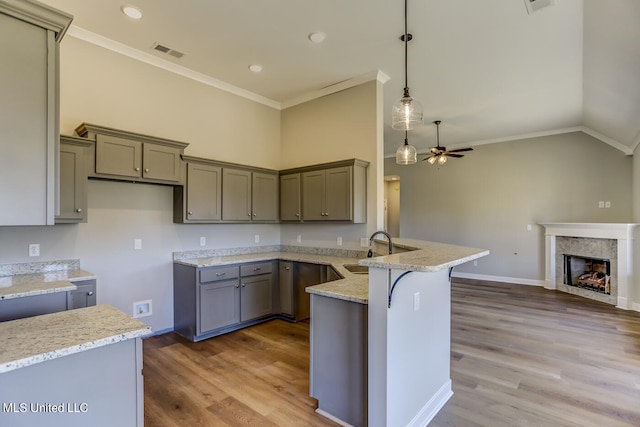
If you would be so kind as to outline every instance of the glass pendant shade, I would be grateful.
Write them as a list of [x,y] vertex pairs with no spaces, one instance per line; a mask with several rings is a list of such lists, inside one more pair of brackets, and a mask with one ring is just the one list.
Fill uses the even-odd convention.
[[438,156],[438,163],[439,165],[443,165],[445,164],[447,160],[447,156],[443,155],[439,155],[441,156]]
[[432,165],[436,163],[437,158],[436,156],[432,156],[428,158],[427,157],[427,162]]
[[417,153],[415,147],[409,144],[406,138],[404,144],[399,147],[396,152],[396,163],[400,165],[406,165],[415,164],[417,161]]
[[396,130],[406,130],[404,131],[412,130],[414,126],[423,124],[423,109],[421,103],[410,96],[406,90],[405,96],[396,102],[394,104],[392,108],[392,128]]

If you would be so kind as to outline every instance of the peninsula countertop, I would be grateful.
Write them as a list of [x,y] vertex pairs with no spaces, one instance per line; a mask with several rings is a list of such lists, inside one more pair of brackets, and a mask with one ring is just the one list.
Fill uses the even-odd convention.
[[147,335],[152,332],[149,326],[108,305],[100,305],[37,316],[0,323],[0,374],[6,372],[76,353]]
[[36,273],[9,275],[0,277],[0,300],[10,299],[66,291],[72,291],[78,288],[72,282],[95,279],[95,275],[79,268]]

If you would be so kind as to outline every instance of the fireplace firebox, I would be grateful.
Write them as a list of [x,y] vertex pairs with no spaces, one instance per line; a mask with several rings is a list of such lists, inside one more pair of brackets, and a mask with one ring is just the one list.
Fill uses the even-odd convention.
[[601,259],[567,254],[563,254],[564,258],[564,284],[578,288],[582,288],[603,294],[611,295],[611,263],[609,259]]

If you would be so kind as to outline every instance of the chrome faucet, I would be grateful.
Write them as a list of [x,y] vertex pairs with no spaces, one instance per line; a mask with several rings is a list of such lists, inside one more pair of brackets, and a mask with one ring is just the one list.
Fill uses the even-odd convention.
[[371,235],[369,245],[369,251],[368,249],[367,257],[372,257],[373,253],[371,247],[372,244],[374,239],[378,234],[382,234],[387,237],[389,246],[389,254],[392,254],[392,245],[393,247],[392,240],[390,234],[384,231],[376,231]]

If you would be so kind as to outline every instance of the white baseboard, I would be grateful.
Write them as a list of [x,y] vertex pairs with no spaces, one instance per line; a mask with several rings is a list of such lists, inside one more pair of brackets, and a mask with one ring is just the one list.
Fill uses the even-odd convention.
[[314,411],[317,413],[344,427],[355,427],[334,416],[318,408]]
[[508,277],[487,275],[455,272],[451,276],[457,278],[462,278],[497,282],[518,284],[545,287],[545,280],[538,280]]
[[451,379],[444,384],[407,425],[407,427],[423,427],[428,425],[431,420],[435,417],[440,410],[453,395]]

